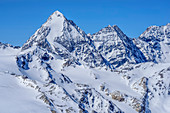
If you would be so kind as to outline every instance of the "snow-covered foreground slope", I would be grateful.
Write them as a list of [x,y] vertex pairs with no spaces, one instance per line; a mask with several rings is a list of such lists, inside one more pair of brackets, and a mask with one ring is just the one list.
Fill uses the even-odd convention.
[[161,63],[157,64],[153,63],[145,63],[143,64],[133,65],[126,67],[123,68],[125,69],[121,69],[122,73],[124,73],[123,78],[127,80],[128,82],[128,84],[132,89],[145,97],[145,101],[149,109],[154,113],[168,113],[170,110],[168,106],[169,106],[170,96],[170,63]]
[[46,23],[41,26],[36,32],[21,48],[12,46],[8,44],[0,43],[0,107],[1,105],[0,113],[51,113],[76,113],[80,112],[85,113],[135,113],[139,112],[146,113],[166,113],[170,112],[169,106],[170,98],[170,64],[168,59],[169,57],[169,24],[161,27],[149,27],[152,29],[148,29],[137,39],[130,39],[116,26],[109,26],[92,35],[87,35],[72,21],[66,19],[59,11],[55,11],[49,18]]
[[1,90],[0,97],[0,105],[1,107],[0,112],[3,113],[24,113],[22,112],[31,113],[46,113],[50,112],[50,111],[45,104],[41,100],[37,99],[37,96],[41,94],[40,93],[34,89],[27,85],[30,83],[31,85],[32,81],[26,81],[29,83],[25,84],[24,82],[25,82],[23,78],[20,76],[14,76],[12,72],[12,74],[7,72],[0,72],[0,92]]

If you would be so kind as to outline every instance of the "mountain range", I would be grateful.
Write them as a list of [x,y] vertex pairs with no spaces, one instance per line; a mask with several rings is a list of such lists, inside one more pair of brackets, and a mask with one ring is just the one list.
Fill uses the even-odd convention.
[[68,20],[63,14],[56,10],[48,19],[23,45],[22,47],[14,46],[8,44],[0,43],[0,105],[1,107],[0,112],[5,113],[86,113],[166,113],[170,112],[169,104],[170,106],[170,23],[163,26],[153,26],[149,27],[137,38],[130,38],[123,33],[117,25],[110,25],[93,34],[87,34],[76,25],[72,20]]

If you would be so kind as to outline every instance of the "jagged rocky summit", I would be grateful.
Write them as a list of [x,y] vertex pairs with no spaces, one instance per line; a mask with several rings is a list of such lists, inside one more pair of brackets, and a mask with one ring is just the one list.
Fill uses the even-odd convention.
[[[11,113],[15,112],[20,113],[26,112],[37,113],[37,112],[46,113],[50,112],[55,113],[79,113],[138,113],[166,113],[170,112],[169,106],[170,98],[170,24],[163,26],[151,26],[137,38],[131,39],[123,33],[117,25],[111,26],[110,25],[93,34],[87,34],[82,30],[72,21],[67,19],[63,14],[56,10],[48,19],[32,36],[21,48],[12,46],[12,45],[0,43],[0,87],[1,93],[0,100],[1,112],[6,113]],[[6,109],[8,105],[11,109]],[[12,95],[8,93],[10,91]]]

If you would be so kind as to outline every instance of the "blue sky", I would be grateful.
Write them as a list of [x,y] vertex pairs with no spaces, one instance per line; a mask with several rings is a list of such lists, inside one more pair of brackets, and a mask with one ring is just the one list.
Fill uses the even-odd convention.
[[0,42],[13,44],[14,45],[22,45],[30,36],[34,34],[34,33],[47,19],[54,11],[58,10],[64,14],[66,18],[72,20],[83,30],[87,33],[94,33],[100,30],[100,29],[109,25],[118,25],[127,36],[132,37],[138,37],[141,33],[145,31],[146,28],[152,25],[164,25],[170,22],[170,0],[0,0]]

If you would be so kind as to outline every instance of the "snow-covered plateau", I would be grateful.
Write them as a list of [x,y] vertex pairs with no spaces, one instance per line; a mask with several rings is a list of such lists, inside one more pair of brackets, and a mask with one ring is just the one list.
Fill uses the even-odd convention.
[[68,20],[63,14],[56,10],[48,19],[27,41],[22,47],[16,47],[9,44],[0,43],[0,113],[170,113],[170,23],[163,26],[152,26],[147,28],[145,32],[141,34],[138,38],[129,38],[122,32],[118,26],[108,26],[93,34],[87,34],[76,25],[72,20]]

